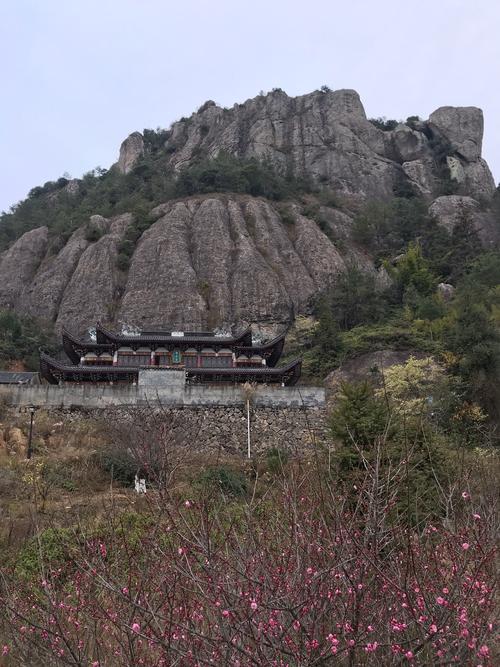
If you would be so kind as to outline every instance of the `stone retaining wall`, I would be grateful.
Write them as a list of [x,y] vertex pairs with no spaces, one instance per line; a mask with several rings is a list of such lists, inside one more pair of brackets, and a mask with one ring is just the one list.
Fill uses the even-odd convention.
[[[12,407],[21,409],[31,405],[41,411],[46,411],[57,420],[70,421],[86,417],[101,419],[113,424],[146,422],[161,413],[161,421],[177,424],[181,438],[194,451],[220,451],[225,453],[247,455],[247,437],[246,395],[242,386],[190,386],[180,389],[174,386],[162,387],[91,385],[28,386],[0,385],[0,402]],[[312,444],[324,441],[327,436],[325,398],[324,389],[316,387],[290,387],[256,386],[250,399],[252,455],[277,446],[294,454],[308,449]]]
[[[247,414],[244,406],[210,406],[208,407],[161,407],[163,408],[112,407],[104,409],[86,408],[54,408],[47,410],[55,420],[64,422],[88,418],[102,419],[127,431],[127,424],[145,423],[166,424],[168,432],[171,425],[173,439],[188,446],[192,452],[220,452],[225,454],[247,456]],[[257,455],[270,448],[280,448],[292,454],[298,454],[326,441],[328,437],[325,409],[321,407],[305,408],[285,408],[261,407],[253,405],[250,409],[251,455]]]

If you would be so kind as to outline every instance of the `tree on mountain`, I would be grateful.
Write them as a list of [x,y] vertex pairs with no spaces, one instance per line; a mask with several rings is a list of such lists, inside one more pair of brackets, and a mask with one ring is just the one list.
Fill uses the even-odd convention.
[[500,416],[500,333],[495,325],[491,312],[478,296],[477,291],[469,286],[457,297],[452,315],[451,324],[445,334],[444,341],[448,349],[452,351],[456,357],[455,369],[462,377],[470,388],[472,398],[476,398],[493,416]]

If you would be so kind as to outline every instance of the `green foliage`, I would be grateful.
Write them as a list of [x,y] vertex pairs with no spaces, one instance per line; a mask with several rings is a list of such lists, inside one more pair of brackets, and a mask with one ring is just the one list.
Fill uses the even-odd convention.
[[[161,163],[161,159],[147,154],[130,174],[121,174],[114,168],[108,171],[94,170],[85,174],[79,183],[79,189],[73,194],[60,189],[49,193],[43,191],[27,198],[0,216],[0,250],[31,229],[44,225],[48,225],[50,234],[54,237],[62,236],[67,239],[74,230],[87,224],[91,215],[98,214],[108,217],[129,211],[133,212],[151,209],[155,205],[172,197],[174,180],[172,175]],[[94,230],[89,230],[88,236],[91,241],[97,240],[98,236]]]
[[71,541],[71,533],[69,530],[60,528],[47,528],[38,535],[28,540],[18,553],[16,560],[16,570],[19,575],[27,579],[42,576],[44,571],[52,570],[63,564],[67,560]]
[[487,304],[479,297],[476,289],[466,286],[459,294],[456,299],[451,317],[451,323],[444,335],[444,341],[448,349],[456,355],[455,369],[470,387],[471,396],[479,401],[493,416],[500,416],[500,333],[493,319],[492,314]]
[[432,294],[435,290],[437,286],[437,279],[432,273],[429,267],[427,260],[423,257],[420,245],[416,242],[411,242],[405,254],[399,258],[395,267],[391,268],[391,273],[395,283],[396,287],[404,300],[409,293],[418,297],[426,297]]
[[290,225],[290,226],[295,224],[295,219],[291,210],[290,207],[283,204],[277,204],[278,209],[281,220],[285,225]]
[[238,192],[277,200],[281,200],[311,189],[311,185],[307,181],[279,175],[269,162],[260,162],[255,159],[241,159],[225,153],[220,153],[215,159],[204,159],[188,167],[180,173],[175,186],[175,195],[181,197],[200,193],[217,192]]
[[379,129],[385,131],[390,131],[395,129],[399,123],[399,121],[392,119],[387,119],[384,117],[379,117],[377,118],[370,118],[369,121],[370,123]]
[[384,400],[377,397],[374,392],[373,387],[369,381],[358,383],[344,383],[341,388],[341,392],[331,416],[330,423],[332,435],[337,438],[345,445],[355,445],[363,449],[369,449],[379,440],[384,437],[389,426],[389,414],[387,406]]
[[312,342],[314,347],[305,355],[305,359],[308,371],[312,376],[324,377],[330,369],[336,366],[342,355],[342,349],[343,347],[340,328],[325,297],[319,301],[317,309],[318,319],[318,325],[314,333]]
[[493,289],[500,285],[500,251],[493,251],[484,253],[480,256],[472,263],[467,266],[467,271],[464,275],[463,280],[463,284],[472,288],[476,287],[483,299],[488,298],[488,293]]
[[85,239],[89,242],[95,242],[101,238],[102,233],[98,226],[92,223],[88,223],[86,227],[85,232]]
[[147,513],[137,512],[132,510],[123,512],[119,515],[119,524],[116,530],[117,535],[123,539],[129,547],[140,547],[144,540],[144,536],[149,528],[156,524],[156,519]]
[[421,123],[421,118],[417,115],[413,115],[406,118],[406,124],[413,129],[415,129],[418,123]]
[[417,359],[412,356],[403,364],[396,364],[385,369],[383,375],[383,386],[376,391],[376,396],[389,402],[393,412],[408,419],[420,419],[424,414],[428,415],[437,408],[437,399],[442,393],[443,384],[449,390],[449,385],[445,382],[443,368],[436,363],[432,357]]
[[6,368],[11,362],[22,361],[28,370],[37,370],[39,365],[38,358],[38,352],[41,347],[51,354],[56,348],[51,325],[29,318],[19,316],[12,310],[2,310],[0,314],[0,368]]
[[131,452],[123,448],[115,446],[109,446],[102,451],[99,457],[99,463],[101,467],[113,480],[126,486],[133,486],[135,477],[139,472],[140,467]]
[[337,208],[341,208],[341,202],[338,195],[333,191],[326,188],[319,191],[317,196],[319,201],[321,205],[328,207]]
[[446,280],[454,284],[463,276],[468,267],[483,251],[480,239],[474,227],[469,211],[462,207],[459,213],[458,219],[451,233],[447,237],[448,244],[441,248],[441,257],[429,253],[435,264],[437,269],[440,274],[446,276]]
[[[319,300],[316,311],[318,323],[311,341],[303,354],[303,371],[306,377],[312,379],[322,379],[344,360],[377,350],[386,349],[422,351],[428,353],[439,353],[442,348],[439,340],[424,327],[417,327],[412,319],[404,316],[403,312],[392,306],[389,300],[391,294],[386,292],[379,294],[366,292],[367,301],[360,301],[366,295],[363,289],[360,295],[355,291],[351,311],[340,290],[338,294],[333,290]],[[440,315],[445,305],[436,297],[435,316]],[[344,307],[347,313],[346,330],[341,329]],[[423,298],[420,304],[423,313],[425,307],[431,308]],[[365,323],[347,328],[356,319]],[[435,299],[433,295],[429,300]]]
[[417,196],[412,198],[396,197],[388,202],[369,201],[354,219],[353,238],[375,256],[376,263],[407,251],[409,244],[418,240],[422,255],[427,260],[430,270],[444,281],[455,283],[463,274],[468,264],[481,254],[481,244],[472,223],[470,213],[463,207],[453,231],[449,232],[428,216],[427,203]]
[[[74,230],[87,224],[90,216],[96,214],[108,217],[131,211],[136,217],[135,229],[139,232],[134,241],[152,221],[146,219],[149,211],[159,204],[176,197],[212,192],[239,192],[281,201],[315,189],[308,178],[295,178],[292,173],[279,174],[270,162],[253,159],[242,159],[222,153],[212,160],[200,153],[198,160],[177,176],[168,165],[169,153],[176,150],[175,146],[163,147],[170,136],[169,131],[159,130],[144,130],[145,153],[128,174],[121,174],[115,166],[108,171],[98,168],[86,173],[78,183],[78,190],[70,192],[64,189],[69,180],[63,178],[33,189],[25,199],[0,216],[0,251],[27,231],[44,225],[48,226],[51,237],[67,239]],[[92,242],[99,238],[98,230],[89,226],[85,237]],[[119,262],[125,264],[124,257]]]
[[145,151],[150,152],[155,152],[161,150],[161,149],[170,136],[170,131],[159,128],[155,129],[157,130],[144,129],[142,133]]
[[428,216],[426,203],[423,199],[416,197],[410,199],[403,197],[396,197],[388,202],[369,201],[354,219],[353,238],[372,252],[379,260],[404,251],[409,243],[424,234],[431,223]]
[[343,332],[359,325],[377,322],[387,311],[387,302],[377,289],[374,275],[360,271],[356,266],[352,265],[343,273],[339,277],[334,287],[329,290],[323,297],[321,306],[328,309],[332,317]]
[[395,197],[400,198],[407,199],[411,199],[417,197],[418,193],[415,187],[412,183],[408,177],[401,172],[399,172],[393,187],[393,193]]
[[240,471],[232,469],[226,466],[220,466],[207,469],[198,477],[198,483],[205,492],[212,492],[217,491],[225,496],[237,497],[245,495],[247,490],[247,482],[244,476]]
[[417,524],[423,520],[439,514],[440,487],[445,481],[450,462],[444,446],[444,437],[429,426],[424,420],[408,416],[403,420],[400,412],[394,412],[397,402],[397,396],[388,395],[387,390],[376,392],[369,382],[353,384],[345,383],[330,421],[332,436],[341,443],[334,454],[340,483],[345,485],[348,495],[362,483],[368,470],[375,474],[392,500],[390,512],[401,516],[412,524]]
[[273,475],[276,475],[282,473],[289,459],[288,453],[284,450],[280,448],[276,447],[272,447],[266,451],[266,462],[268,471]]
[[420,350],[426,352],[435,352],[439,350],[439,345],[425,334],[411,326],[410,322],[395,318],[375,325],[365,325],[356,327],[342,335],[342,339],[346,356],[353,357],[375,350],[382,349],[411,350]]
[[448,449],[450,444],[442,436],[438,436],[423,423],[416,427],[394,427],[392,435],[375,447],[364,449],[353,445],[340,447],[334,455],[340,484],[344,486],[347,494],[357,499],[357,494],[352,490],[361,487],[367,472],[377,470],[377,476],[383,491],[391,500],[387,519],[400,520],[414,526],[420,525],[431,517],[436,518],[442,514],[441,489],[446,487],[449,475],[452,469],[452,461]]

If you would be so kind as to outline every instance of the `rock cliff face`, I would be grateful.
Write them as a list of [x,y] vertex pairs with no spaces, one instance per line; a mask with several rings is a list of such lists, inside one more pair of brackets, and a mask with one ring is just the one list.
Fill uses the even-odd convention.
[[[302,215],[298,206],[289,205],[285,223],[278,209],[266,201],[246,196],[211,195],[194,197],[161,205],[154,213],[159,218],[142,236],[133,255],[127,276],[116,268],[117,248],[133,218],[128,214],[109,220],[93,215],[92,222],[103,234],[95,243],[85,239],[84,230],[77,230],[57,255],[47,251],[46,230],[42,228],[22,236],[0,260],[2,284],[0,307],[15,307],[18,312],[55,321],[56,328],[66,326],[82,335],[97,320],[117,326],[121,324],[143,326],[171,325],[185,329],[254,324],[260,325],[261,332],[272,334],[291,321],[295,313],[306,311],[314,295],[335,281],[348,262],[353,261],[364,270],[376,273],[371,260],[350,241],[342,240],[342,252],[319,227],[316,222]],[[329,225],[345,235],[353,220],[336,210]]]
[[113,321],[117,302],[120,292],[121,277],[116,266],[119,245],[132,218],[131,214],[125,214],[110,221],[100,218],[100,222],[105,233],[99,240],[84,249],[63,291],[56,321],[56,329],[65,326],[70,326],[76,331],[83,332],[92,323],[98,320],[105,321]]
[[264,328],[289,322],[293,314],[306,308],[314,294],[335,280],[335,276],[345,268],[344,260],[335,246],[314,222],[293,211],[294,224],[284,224],[275,208],[266,202],[246,197],[207,197],[173,203],[162,209],[163,216],[145,233],[134,254],[118,315],[118,320],[139,325],[151,325],[162,321],[173,322],[186,329],[257,322]]
[[[64,325],[81,334],[98,319],[111,325],[171,326],[185,329],[240,326],[256,323],[264,333],[273,333],[291,321],[295,314],[307,312],[314,295],[334,282],[349,262],[376,274],[371,259],[351,240],[352,209],[322,208],[322,228],[295,203],[277,204],[244,195],[200,195],[159,205],[152,213],[156,221],[145,231],[135,247],[128,272],[117,268],[117,257],[132,216],[128,213],[109,220],[92,215],[92,225],[102,236],[91,241],[83,228],[76,230],[63,247],[55,253],[46,226],[27,232],[0,256],[0,308],[14,308],[20,313],[50,320],[59,328]],[[282,173],[302,174],[338,193],[355,207],[360,200],[388,198],[403,186],[427,198],[432,216],[450,230],[464,214],[471,217],[485,245],[498,241],[500,229],[487,207],[495,188],[491,174],[481,155],[483,128],[482,111],[472,107],[441,107],[427,120],[398,124],[392,131],[384,131],[368,120],[359,97],[353,90],[319,91],[293,99],[279,90],[224,110],[210,101],[189,118],[176,122],[164,136],[164,145],[156,148],[164,167],[178,172],[201,156],[213,157],[222,151],[246,158],[253,157],[269,159]],[[151,148],[138,131],[123,141],[116,170],[127,175]],[[438,196],[443,170],[460,188],[460,195]],[[80,182],[70,181],[72,194],[78,192]],[[382,285],[388,278],[382,274],[376,276]]]
[[[481,157],[483,130],[483,111],[474,107],[442,107],[432,114],[427,122],[417,121],[410,126],[401,123],[392,131],[383,131],[368,120],[358,94],[355,90],[319,91],[293,98],[280,90],[241,103],[225,110],[212,102],[205,103],[197,113],[172,125],[164,146],[170,167],[180,170],[202,154],[215,157],[221,150],[241,157],[269,158],[281,171],[307,176],[338,191],[362,198],[392,196],[395,185],[405,180],[419,193],[432,195],[437,186],[436,146],[438,142],[462,168],[453,176],[467,187],[468,194],[474,197],[491,197],[495,186],[488,167]],[[140,133],[134,133],[122,144],[118,166],[123,171],[128,171],[144,151]]]
[[0,256],[0,308],[19,308],[24,289],[29,289],[46,252],[48,243],[48,229],[44,226],[26,233],[10,248]]
[[125,174],[129,173],[138,159],[144,153],[144,143],[142,134],[138,132],[134,132],[121,143],[119,158],[117,165],[118,168],[121,173]]

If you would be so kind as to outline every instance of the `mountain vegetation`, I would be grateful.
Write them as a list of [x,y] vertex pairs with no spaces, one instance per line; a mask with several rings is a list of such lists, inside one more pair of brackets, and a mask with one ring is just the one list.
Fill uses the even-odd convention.
[[[73,181],[63,178],[32,189],[26,199],[11,207],[10,211],[0,215],[0,251],[31,229],[47,225],[53,238],[62,243],[78,228],[87,224],[90,216],[97,214],[107,218],[126,212],[134,213],[137,220],[136,226],[140,229],[147,214],[154,207],[168,200],[206,193],[221,192],[244,193],[276,200],[284,200],[314,189],[310,180],[295,178],[292,174],[280,175],[269,162],[239,158],[223,152],[213,159],[201,156],[193,163],[177,174],[165,164],[164,155],[160,150],[142,156],[129,173],[123,174],[115,166],[108,170],[99,167],[85,174],[73,191],[70,186]],[[158,136],[156,132],[144,130],[147,137]],[[149,139],[152,146],[157,145]]]

